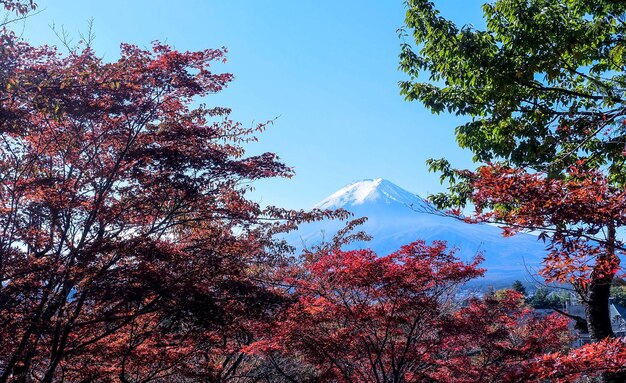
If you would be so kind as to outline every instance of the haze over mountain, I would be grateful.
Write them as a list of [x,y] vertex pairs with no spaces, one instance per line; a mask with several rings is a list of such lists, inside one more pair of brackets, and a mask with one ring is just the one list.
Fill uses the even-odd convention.
[[[351,244],[350,248],[371,248],[379,254],[384,255],[418,239],[424,239],[427,243],[437,240],[446,240],[449,245],[459,248],[457,255],[463,259],[469,259],[481,250],[486,258],[483,265],[488,271],[482,282],[494,285],[505,285],[516,279],[527,281],[533,280],[530,273],[536,274],[545,253],[545,245],[533,235],[521,234],[507,238],[502,237],[502,229],[486,224],[469,224],[438,210],[426,200],[384,179],[378,178],[359,181],[346,186],[318,203],[313,207],[323,209],[332,209],[343,208],[353,213],[355,218],[366,216],[369,220],[359,228],[373,237],[371,241]],[[299,250],[316,244],[324,239],[329,240],[337,231],[345,226],[346,221],[332,220],[303,224],[299,230],[289,234],[285,239]]]

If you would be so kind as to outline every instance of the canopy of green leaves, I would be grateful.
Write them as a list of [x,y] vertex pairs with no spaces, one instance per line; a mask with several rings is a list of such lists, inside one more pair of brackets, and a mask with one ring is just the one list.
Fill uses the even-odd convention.
[[471,26],[460,27],[440,16],[433,3],[427,0],[408,0],[400,66],[409,78],[400,83],[401,91],[407,100],[417,100],[435,113],[446,112],[472,117],[456,129],[458,143],[473,152],[477,161],[503,161],[515,166],[522,166],[549,172],[554,176],[561,174],[561,170],[582,158],[592,167],[606,169],[614,182],[622,184],[626,181],[625,155],[626,131],[624,127],[626,77],[624,73],[626,62],[626,2],[574,0],[499,0],[483,6],[487,29],[479,30]]

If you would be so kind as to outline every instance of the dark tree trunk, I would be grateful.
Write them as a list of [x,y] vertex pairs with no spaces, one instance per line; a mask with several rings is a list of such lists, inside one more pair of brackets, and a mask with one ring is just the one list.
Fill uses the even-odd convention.
[[[607,275],[594,269],[591,275],[591,281],[587,289],[585,309],[588,328],[590,336],[594,341],[599,341],[609,337],[614,337],[615,335],[612,329],[609,306],[609,300],[611,284],[613,279],[613,275]],[[616,257],[614,248],[616,232],[614,224],[608,224],[607,245],[606,253],[602,257],[598,259],[600,263],[607,260],[611,260]],[[622,373],[606,373],[602,375],[602,383],[626,383],[626,375]]]
[[610,282],[603,280],[598,281],[592,281],[589,286],[587,292],[587,299],[585,307],[588,328],[590,336],[594,341],[598,341],[610,337],[614,336],[611,325],[611,321],[609,309]]
[[[606,338],[615,336],[612,329],[609,306],[610,283],[604,281],[599,283],[592,282],[588,289],[587,300],[585,308],[589,333],[591,337],[595,342]],[[606,373],[602,375],[601,380],[604,383],[626,383],[626,376],[622,373]]]

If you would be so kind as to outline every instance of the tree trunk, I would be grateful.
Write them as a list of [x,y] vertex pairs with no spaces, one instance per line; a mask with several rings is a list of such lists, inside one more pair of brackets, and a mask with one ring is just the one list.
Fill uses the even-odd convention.
[[595,341],[599,341],[608,337],[614,337],[612,329],[609,308],[610,282],[606,281],[592,281],[589,286],[587,292],[587,301],[585,307],[588,328],[591,338]]
[[[615,335],[612,329],[609,306],[609,300],[611,284],[613,279],[613,275],[606,275],[606,272],[598,272],[595,268],[591,275],[591,281],[587,289],[585,309],[588,328],[590,336],[596,342]],[[612,223],[608,225],[607,244],[606,253],[597,260],[600,263],[611,260],[616,257],[614,248],[616,232],[615,225]],[[622,373],[604,373],[601,379],[603,383],[626,383],[626,375]]]

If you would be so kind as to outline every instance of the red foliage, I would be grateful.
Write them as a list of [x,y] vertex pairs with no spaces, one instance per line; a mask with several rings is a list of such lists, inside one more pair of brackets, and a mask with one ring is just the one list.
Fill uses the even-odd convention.
[[18,15],[23,15],[27,14],[30,10],[35,10],[37,7],[36,3],[32,0],[0,0],[0,7],[1,7],[10,12],[14,12]]
[[541,318],[531,309],[525,306],[523,295],[513,290],[504,290],[503,294],[470,300],[469,305],[456,312],[450,328],[447,343],[454,352],[449,358],[441,362],[441,368],[436,375],[437,381],[466,383],[477,382],[527,382],[533,378],[534,360],[548,353],[564,349],[571,340],[568,329],[568,319],[556,313]]
[[[242,145],[266,125],[246,128],[228,118],[228,108],[192,107],[195,99],[221,91],[232,79],[232,74],[214,72],[209,65],[225,60],[225,49],[181,53],[157,42],[148,50],[124,43],[119,61],[104,63],[90,48],[63,57],[50,47],[35,48],[5,32],[1,51],[0,86],[0,382],[15,381],[106,381],[139,382],[164,379],[214,382],[233,374],[241,358],[238,347],[249,342],[254,322],[267,320],[283,299],[267,289],[262,276],[281,259],[269,251],[274,244],[270,236],[280,225],[264,223],[265,218],[307,220],[314,215],[271,208],[264,210],[244,197],[251,180],[292,174],[272,153],[245,158]],[[19,7],[17,2],[4,2],[5,7]]]
[[466,307],[457,308],[453,299],[460,285],[482,274],[478,266],[480,257],[469,263],[460,262],[441,242],[428,247],[422,242],[415,242],[388,256],[380,257],[368,250],[342,252],[338,250],[320,254],[291,271],[288,279],[295,302],[283,316],[268,329],[270,336],[247,347],[246,352],[261,354],[271,358],[282,354],[299,358],[315,368],[317,376],[312,380],[322,382],[512,382],[529,378],[531,373],[529,362],[547,352],[560,351],[569,340],[566,320],[559,316],[540,318],[524,306],[522,296],[512,291],[499,298],[471,299]]
[[585,345],[568,353],[555,353],[547,354],[534,361],[531,367],[533,379],[540,382],[568,383],[583,378],[596,377],[606,373],[613,373],[622,371],[626,362],[626,345],[623,339],[608,338],[601,341]]
[[590,282],[592,271],[597,279],[612,279],[619,267],[618,252],[623,251],[620,242],[596,235],[607,230],[607,226],[620,227],[626,223],[626,191],[611,186],[606,176],[598,171],[584,169],[584,162],[570,168],[563,178],[549,178],[540,173],[528,173],[524,170],[508,168],[500,165],[483,166],[475,173],[467,173],[473,181],[473,199],[480,214],[473,219],[480,221],[495,221],[505,224],[505,235],[512,235],[523,229],[542,231],[541,239],[550,239],[551,251],[545,262],[543,273],[549,281],[577,283],[584,286]]
[[538,376],[564,382],[570,381],[579,376],[604,374],[602,381],[624,381],[625,347],[622,340],[611,340],[614,336],[609,309],[609,298],[611,282],[620,269],[620,255],[624,256],[625,248],[617,236],[617,230],[626,224],[626,191],[598,170],[589,169],[584,160],[580,161],[562,174],[550,175],[492,164],[479,168],[477,172],[460,172],[472,185],[472,197],[478,212],[473,221],[499,222],[504,225],[504,235],[512,235],[521,230],[535,230],[540,232],[540,238],[548,242],[549,252],[544,261],[544,266],[541,272],[549,282],[572,283],[585,307],[587,325],[591,338],[597,342],[564,355],[558,354],[548,355],[542,363],[537,364]]

